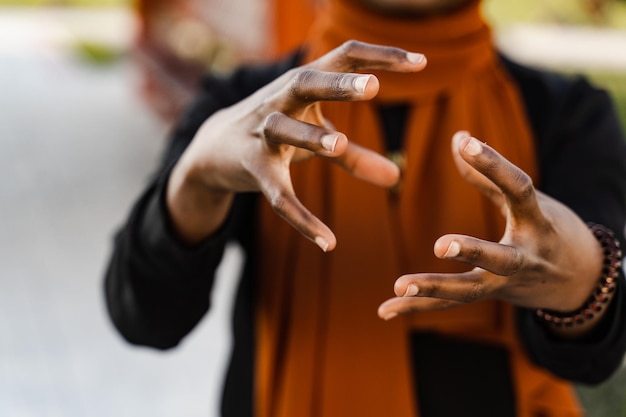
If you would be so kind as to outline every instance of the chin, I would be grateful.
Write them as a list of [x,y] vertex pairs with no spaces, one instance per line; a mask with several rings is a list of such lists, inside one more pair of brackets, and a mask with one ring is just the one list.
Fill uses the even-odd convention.
[[423,15],[443,13],[455,9],[473,1],[479,1],[477,0],[355,0],[361,3],[365,4],[379,11],[391,13],[409,13]]

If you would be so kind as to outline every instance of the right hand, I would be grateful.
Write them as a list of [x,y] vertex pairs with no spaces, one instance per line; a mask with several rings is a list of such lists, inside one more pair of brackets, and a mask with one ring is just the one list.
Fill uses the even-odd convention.
[[290,70],[243,101],[217,112],[204,122],[172,173],[168,184],[167,203],[175,229],[186,243],[195,243],[212,233],[223,223],[229,211],[235,192],[261,191],[275,211],[307,238],[315,242],[325,251],[335,249],[336,238],[330,229],[301,204],[294,192],[290,176],[290,164],[316,155],[330,159],[355,176],[380,186],[389,187],[395,185],[399,178],[398,168],[385,157],[348,141],[343,133],[335,131],[324,118],[320,109],[319,101],[362,101],[371,99],[378,93],[379,81],[374,75],[356,73],[375,70],[402,72],[418,72],[426,66],[424,55],[412,53],[396,48],[349,41],[307,65]]

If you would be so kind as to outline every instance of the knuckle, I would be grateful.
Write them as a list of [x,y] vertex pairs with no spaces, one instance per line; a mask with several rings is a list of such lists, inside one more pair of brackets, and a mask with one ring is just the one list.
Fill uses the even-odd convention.
[[294,74],[288,87],[288,91],[289,95],[297,97],[302,97],[302,92],[315,78],[320,71],[310,68],[301,68]]
[[423,286],[419,286],[421,295],[427,297],[436,297],[440,294],[441,288],[441,287],[438,283],[434,282],[430,282],[429,285]]
[[387,54],[389,58],[394,60],[397,61],[407,61],[407,52],[403,49],[395,47],[389,47],[387,50]]
[[499,166],[499,162],[496,158],[490,157],[489,156],[482,164],[482,169],[483,173],[488,174],[492,174],[498,170]]
[[477,263],[483,256],[484,252],[483,248],[477,245],[474,245],[470,247],[465,256],[468,261],[473,264]]
[[283,118],[283,114],[279,112],[275,111],[266,116],[263,121],[262,128],[263,133],[264,137],[268,138],[272,138],[276,135],[280,122]]
[[337,76],[333,77],[330,83],[329,87],[330,91],[334,98],[338,99],[342,99],[349,98],[352,92],[352,84],[354,77],[348,74],[340,74]]
[[362,43],[356,40],[352,39],[347,41],[346,41],[340,46],[340,50],[344,56],[348,57],[352,54],[358,49],[362,46]]
[[475,280],[471,282],[470,281],[469,290],[463,297],[462,302],[467,303],[475,301],[481,299],[484,295],[486,291],[486,288],[484,284],[481,280]]
[[359,41],[353,40],[348,40],[341,45],[339,49],[339,54],[342,59],[347,67],[348,71],[352,71],[356,70],[359,66],[359,64],[362,60],[361,53],[365,44]]
[[511,275],[515,274],[521,270],[524,264],[524,258],[521,252],[517,251],[516,250],[513,257],[512,257],[507,269],[510,273],[508,274]]
[[271,206],[275,213],[282,217],[285,217],[288,211],[287,209],[288,205],[288,195],[284,192],[277,192],[270,197],[269,202]]
[[526,201],[534,197],[535,193],[535,190],[533,182],[529,175],[524,172],[520,170],[517,174],[515,179],[515,183],[519,190],[518,194],[518,198],[522,201]]

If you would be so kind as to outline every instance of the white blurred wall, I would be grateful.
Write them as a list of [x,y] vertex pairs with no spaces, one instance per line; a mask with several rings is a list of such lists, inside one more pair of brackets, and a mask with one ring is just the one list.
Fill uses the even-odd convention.
[[[202,417],[216,415],[218,385],[229,341],[225,322],[233,280],[220,280],[217,309],[178,349],[165,353],[129,346],[114,332],[105,313],[102,292],[102,276],[114,229],[118,226],[152,170],[164,142],[167,127],[154,118],[137,96],[137,73],[126,58],[109,65],[99,66],[80,61],[69,47],[82,36],[124,50],[133,35],[133,19],[124,11],[65,13],[55,10],[20,11],[0,8],[0,415],[7,417],[99,417],[177,416]],[[234,269],[236,262],[227,261],[226,268]]]

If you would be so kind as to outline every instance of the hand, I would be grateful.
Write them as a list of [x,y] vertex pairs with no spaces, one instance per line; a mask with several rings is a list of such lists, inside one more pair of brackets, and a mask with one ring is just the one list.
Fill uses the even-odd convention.
[[572,311],[582,306],[592,292],[601,274],[603,257],[601,247],[584,222],[566,206],[535,189],[529,176],[485,144],[469,136],[468,132],[458,132],[453,139],[453,155],[461,175],[499,206],[506,219],[505,232],[499,242],[491,242],[464,235],[443,235],[433,245],[436,257],[464,262],[475,267],[469,272],[446,274],[428,273],[404,275],[396,280],[394,290],[397,297],[386,301],[379,308],[378,313],[381,318],[389,319],[400,313],[412,311],[445,309],[462,304],[487,299],[497,299],[528,308],[541,308],[563,312]]
[[378,92],[379,85],[376,76],[356,72],[379,70],[402,72],[415,72],[425,68],[426,61],[423,55],[407,52],[401,49],[350,41],[308,65],[291,70],[238,104],[218,112],[205,122],[173,171],[168,184],[167,203],[175,227],[183,240],[189,243],[197,242],[218,228],[228,213],[234,192],[259,191],[263,193],[276,212],[305,236],[316,243],[324,250],[332,250],[336,244],[336,238],[330,229],[304,207],[295,195],[290,178],[290,164],[316,155],[332,160],[357,177],[384,187],[394,186],[399,178],[398,168],[383,156],[349,142],[343,133],[335,131],[322,115],[319,101],[360,101],[372,99]]

